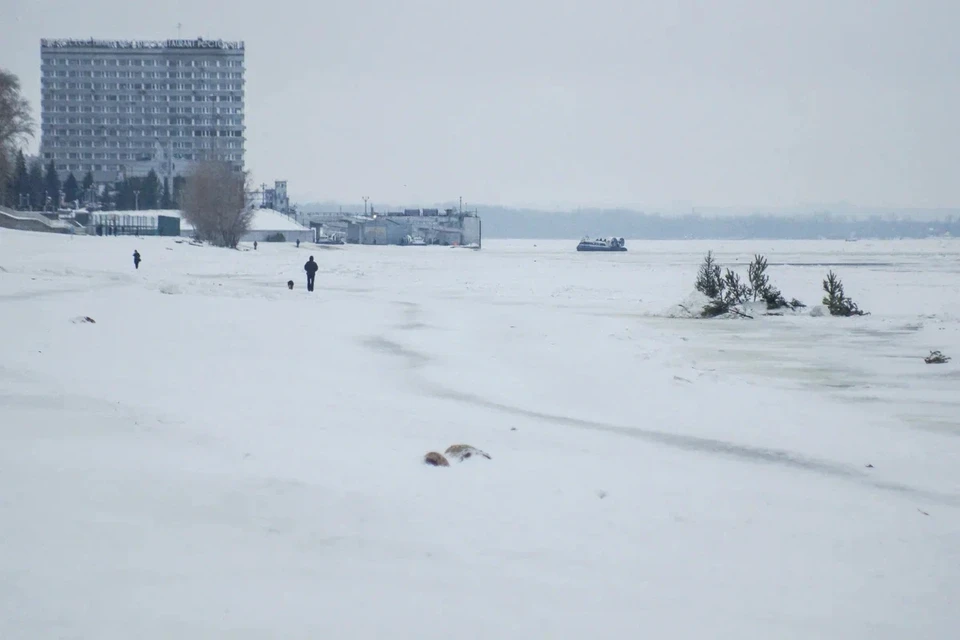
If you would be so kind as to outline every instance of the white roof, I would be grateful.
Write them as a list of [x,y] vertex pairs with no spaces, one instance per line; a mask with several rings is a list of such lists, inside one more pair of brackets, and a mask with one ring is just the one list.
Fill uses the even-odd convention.
[[271,209],[257,209],[250,227],[250,231],[294,231],[309,230],[309,228],[303,226],[296,222],[293,218]]
[[[301,231],[310,229],[299,224],[293,218],[271,209],[256,209],[249,231]],[[104,211],[95,213],[121,216],[146,217],[168,216],[181,218],[181,229],[193,229],[192,225],[182,218],[180,210],[137,210],[119,211]]]

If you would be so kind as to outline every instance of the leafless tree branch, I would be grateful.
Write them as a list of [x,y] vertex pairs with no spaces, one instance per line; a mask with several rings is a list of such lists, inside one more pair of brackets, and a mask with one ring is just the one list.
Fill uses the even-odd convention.
[[182,200],[182,215],[195,229],[199,239],[221,247],[236,248],[242,237],[249,229],[254,212],[246,207],[245,197],[248,177],[245,172],[236,172],[229,163],[218,161],[206,161],[197,165],[187,178]]

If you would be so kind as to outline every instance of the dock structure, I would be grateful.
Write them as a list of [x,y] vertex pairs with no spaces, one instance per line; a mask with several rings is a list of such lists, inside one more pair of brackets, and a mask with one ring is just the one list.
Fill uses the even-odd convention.
[[373,212],[365,214],[327,213],[311,213],[304,216],[320,235],[340,235],[350,244],[383,245],[409,245],[480,246],[482,242],[482,224],[477,211],[466,211],[458,209],[405,209],[401,211]]

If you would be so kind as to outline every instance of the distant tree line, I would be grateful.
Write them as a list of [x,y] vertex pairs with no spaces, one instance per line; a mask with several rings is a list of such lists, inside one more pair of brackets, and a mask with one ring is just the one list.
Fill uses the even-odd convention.
[[153,169],[144,177],[132,177],[105,187],[99,192],[98,203],[105,210],[134,210],[179,209],[181,205],[186,179],[180,176],[175,176],[172,181],[166,178],[161,181]]
[[585,235],[605,237],[614,236],[640,240],[718,239],[725,240],[750,239],[828,239],[869,238],[883,239],[920,238],[949,234],[953,236],[960,236],[960,216],[949,214],[937,221],[921,220],[877,215],[860,218],[828,214],[763,214],[713,217],[699,214],[673,215],[640,213],[626,210],[554,213],[496,207],[480,207],[484,237],[530,239],[574,239]]

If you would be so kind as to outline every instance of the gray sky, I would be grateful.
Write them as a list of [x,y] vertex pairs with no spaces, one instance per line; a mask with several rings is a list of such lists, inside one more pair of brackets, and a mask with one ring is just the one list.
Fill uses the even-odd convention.
[[447,200],[550,207],[604,205],[645,206],[775,206],[844,201],[877,206],[956,206],[960,204],[960,6],[956,0],[475,0],[380,0],[233,2],[167,0],[148,4],[117,0],[0,0],[0,64],[21,76],[28,97],[39,107],[39,40],[43,37],[158,39],[177,37],[177,22],[183,22],[183,36],[245,40],[247,57],[247,163],[257,182],[286,177],[295,200],[320,199],[418,204]]

